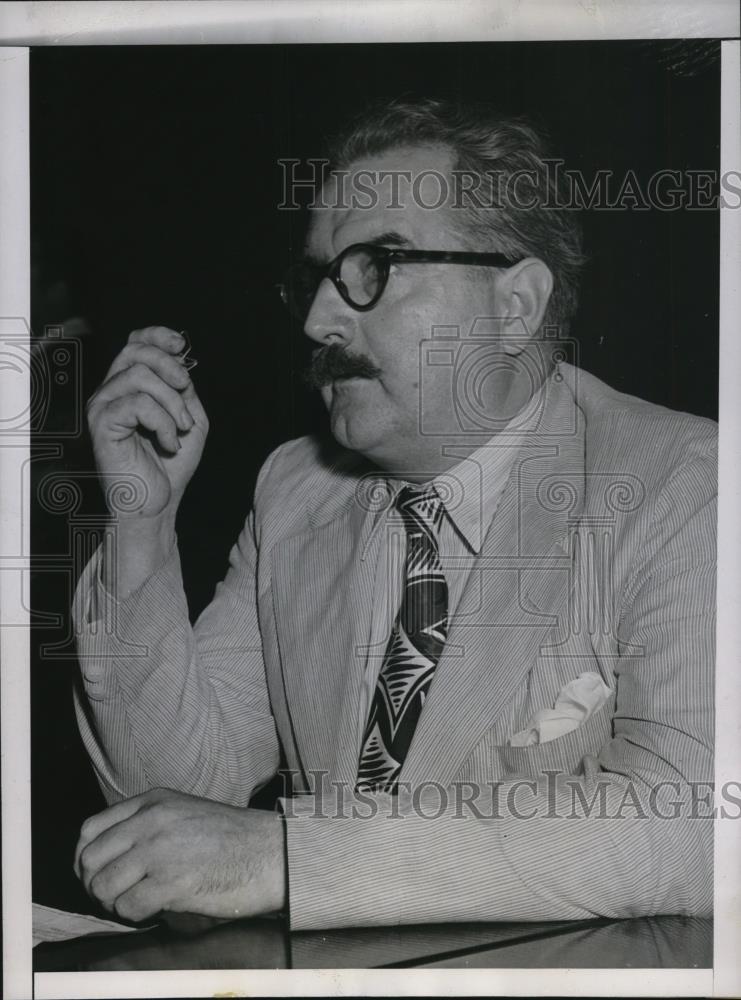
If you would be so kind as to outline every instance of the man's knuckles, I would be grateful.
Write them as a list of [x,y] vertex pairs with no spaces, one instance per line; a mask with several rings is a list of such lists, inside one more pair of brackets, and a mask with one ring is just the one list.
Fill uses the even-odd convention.
[[80,841],[89,841],[97,835],[97,830],[99,826],[99,822],[98,813],[85,819],[81,825],[80,832]]
[[101,856],[100,851],[95,843],[88,843],[80,852],[78,860],[79,876],[88,890],[93,879],[99,871],[101,863]]
[[129,342],[121,351],[117,357],[113,367],[118,370],[130,368],[137,364],[143,364],[151,370],[166,374],[181,386],[187,385],[190,381],[190,377],[186,368],[178,360],[176,356],[158,346],[150,344]]
[[135,330],[129,335],[128,342],[150,344],[172,353],[176,352],[186,343],[178,332],[166,327],[158,326],[150,326]]
[[122,919],[134,922],[138,922],[145,919],[153,912],[152,908],[136,897],[131,897],[130,891],[114,901],[112,908],[116,915]]
[[147,790],[134,797],[128,801],[140,803],[143,806],[159,803],[158,802],[178,797],[179,793],[169,788],[158,786]]
[[134,922],[139,922],[148,918],[166,907],[165,899],[161,895],[161,887],[150,879],[138,883],[117,897],[110,908],[122,919]]
[[140,361],[136,361],[129,366],[125,371],[126,379],[126,383],[135,387],[140,386],[144,386],[151,381],[151,376],[156,374],[149,366]]
[[86,883],[87,892],[109,909],[115,900],[118,894],[112,873],[105,869],[95,873]]
[[140,814],[153,812],[157,814],[161,811],[165,812],[174,807],[180,798],[177,793],[170,789],[164,788],[155,788],[144,793],[139,797],[141,805],[138,811]]
[[87,818],[81,825],[77,848],[78,860],[80,864],[84,853],[89,859],[91,853],[89,849],[98,836],[108,828],[109,824],[105,821],[106,813],[100,813]]

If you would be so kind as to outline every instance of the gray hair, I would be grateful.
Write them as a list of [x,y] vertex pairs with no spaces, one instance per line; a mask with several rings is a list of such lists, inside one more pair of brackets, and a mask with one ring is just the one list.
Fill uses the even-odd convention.
[[478,190],[459,205],[462,226],[455,229],[474,244],[469,249],[501,252],[514,257],[534,256],[542,260],[553,274],[554,286],[543,323],[565,333],[577,308],[580,276],[584,261],[581,228],[574,211],[569,210],[563,182],[550,157],[547,135],[523,117],[504,117],[486,104],[457,105],[443,100],[427,99],[423,100],[391,100],[362,113],[331,141],[329,153],[333,169],[345,169],[354,161],[405,146],[441,146],[450,149],[454,156],[453,171],[480,179]]

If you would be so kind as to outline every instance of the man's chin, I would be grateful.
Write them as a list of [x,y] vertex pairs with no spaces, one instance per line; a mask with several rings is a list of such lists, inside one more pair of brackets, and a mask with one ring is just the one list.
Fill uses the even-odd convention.
[[344,408],[335,406],[330,409],[330,426],[331,432],[336,441],[345,448],[365,454],[373,450],[380,436],[372,418],[366,418],[358,412],[349,412]]

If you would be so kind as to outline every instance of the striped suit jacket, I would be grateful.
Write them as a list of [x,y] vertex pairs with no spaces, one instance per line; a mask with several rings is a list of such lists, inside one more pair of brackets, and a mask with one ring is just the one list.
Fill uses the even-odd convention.
[[[616,392],[583,371],[562,364],[547,386],[542,418],[520,452],[464,591],[402,772],[399,797],[353,792],[360,745],[356,714],[362,675],[359,663],[370,628],[373,567],[362,553],[362,468],[355,456],[310,437],[287,443],[270,456],[259,476],[253,510],[231,554],[229,572],[193,629],[188,622],[177,553],[133,595],[117,606],[113,633],[87,621],[97,559],[84,571],[74,603],[85,696],[78,698],[78,720],[102,786],[110,801],[160,785],[246,806],[252,793],[276,773],[281,748],[294,780],[294,796],[285,798],[291,926],[299,928],[462,920],[541,920],[709,912],[712,902],[712,828],[706,796],[712,777],[715,553],[716,429],[714,422],[668,410]],[[515,748],[507,740],[583,671],[598,673],[610,690],[609,699],[586,723],[554,741]]]

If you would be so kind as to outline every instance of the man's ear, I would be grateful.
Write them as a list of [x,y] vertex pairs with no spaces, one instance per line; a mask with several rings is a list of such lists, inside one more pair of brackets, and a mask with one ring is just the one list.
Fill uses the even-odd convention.
[[542,323],[553,288],[553,275],[545,263],[538,258],[529,257],[500,273],[497,285],[498,310],[503,317],[502,332],[502,343],[506,352],[513,355],[519,354],[535,336]]

